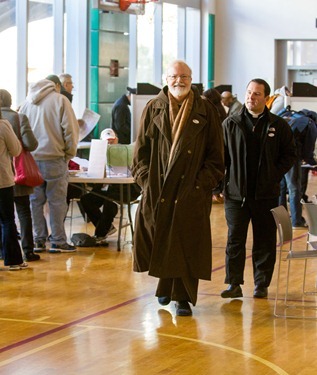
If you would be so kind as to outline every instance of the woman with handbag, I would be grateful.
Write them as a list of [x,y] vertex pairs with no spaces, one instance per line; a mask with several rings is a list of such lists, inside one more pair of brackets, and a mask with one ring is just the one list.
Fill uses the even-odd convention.
[[21,249],[18,241],[14,213],[14,194],[13,190],[14,184],[14,176],[12,164],[12,157],[19,155],[22,149],[21,145],[12,128],[9,122],[1,119],[1,110],[0,113],[0,222],[2,238],[2,253],[5,266],[9,266],[9,270],[20,270],[28,267],[27,263],[23,262]]
[[[14,200],[16,209],[20,224],[21,240],[21,244],[24,254],[24,258],[28,261],[35,261],[40,259],[39,255],[34,253],[34,246],[33,229],[29,195],[33,193],[33,187],[16,183],[14,187]],[[38,146],[38,142],[34,135],[28,120],[27,116],[18,113],[11,109],[12,100],[11,95],[7,90],[1,89],[0,92],[0,105],[3,119],[7,119],[10,123],[16,135],[19,139],[24,150],[31,151],[35,150]]]

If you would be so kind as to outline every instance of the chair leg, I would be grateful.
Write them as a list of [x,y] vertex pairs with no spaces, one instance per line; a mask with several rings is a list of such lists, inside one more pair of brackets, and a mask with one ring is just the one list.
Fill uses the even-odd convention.
[[276,288],[276,294],[274,306],[274,315],[277,317],[281,316],[279,315],[277,309],[277,305],[279,297],[279,289],[280,281],[281,263],[282,259],[281,258],[281,252],[279,258],[278,270]]
[[289,285],[290,269],[291,265],[291,261],[288,261],[287,273],[286,284],[285,300],[285,305],[287,306],[288,295]]

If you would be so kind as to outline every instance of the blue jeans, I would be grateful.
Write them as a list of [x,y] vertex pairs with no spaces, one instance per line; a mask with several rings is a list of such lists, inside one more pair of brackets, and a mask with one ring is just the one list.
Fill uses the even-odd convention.
[[[68,163],[62,158],[58,159],[48,160],[43,161],[36,160],[44,180],[43,184],[34,188],[34,193],[30,195],[31,208],[33,223],[34,240],[37,242],[45,242],[49,237],[52,244],[63,244],[67,242],[67,238],[64,226],[64,220],[68,209],[66,201],[68,181]],[[50,237],[48,231],[48,225],[44,213],[44,207],[47,201],[48,205],[49,211],[49,219],[51,232]]]
[[17,230],[15,222],[14,209],[14,198],[13,187],[9,187],[0,189],[0,220],[1,230],[2,250],[2,254],[4,261],[5,266],[21,264],[23,261],[21,249],[18,241],[17,234]]
[[294,165],[284,176],[280,184],[280,193],[279,204],[284,206],[287,210],[287,201],[286,196],[288,191],[290,211],[291,213],[291,219],[293,227],[302,223],[302,206],[300,202],[302,196],[301,189],[301,161],[297,161]]

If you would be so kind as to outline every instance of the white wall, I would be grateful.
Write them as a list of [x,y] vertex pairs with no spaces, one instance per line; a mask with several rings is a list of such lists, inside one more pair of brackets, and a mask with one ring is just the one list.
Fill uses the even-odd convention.
[[216,0],[216,15],[215,84],[233,84],[233,93],[238,94],[238,99],[243,103],[246,86],[250,79],[258,77],[266,80],[274,91],[274,77],[275,39],[317,39],[316,20],[317,16],[317,0],[268,0],[264,1],[244,0]]

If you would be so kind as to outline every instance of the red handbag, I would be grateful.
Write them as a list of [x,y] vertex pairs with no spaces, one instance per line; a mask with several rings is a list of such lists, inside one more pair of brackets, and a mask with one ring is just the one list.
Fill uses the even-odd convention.
[[35,187],[41,185],[44,181],[39,169],[32,155],[29,151],[24,149],[23,147],[20,129],[20,123],[19,126],[19,132],[18,137],[21,143],[22,149],[21,154],[13,158],[13,163],[15,171],[15,184],[21,185],[25,185],[31,187]]
[[23,149],[22,145],[22,150],[19,156],[13,158],[14,167],[15,169],[15,183],[19,185],[24,185],[34,187],[41,185],[44,181],[39,169],[33,157],[29,151]]

